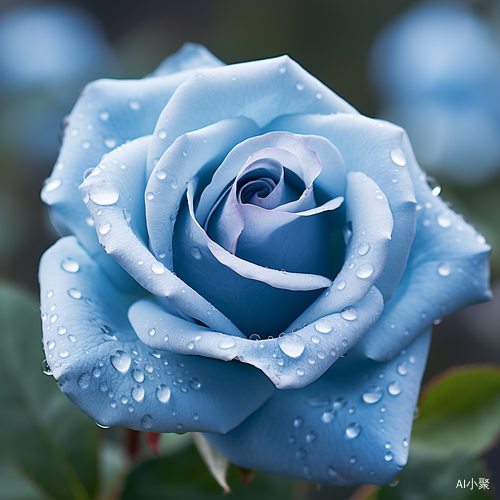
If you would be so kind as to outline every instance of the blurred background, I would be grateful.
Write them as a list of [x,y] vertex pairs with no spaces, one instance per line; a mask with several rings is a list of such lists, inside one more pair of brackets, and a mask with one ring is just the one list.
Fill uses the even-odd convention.
[[[60,130],[81,89],[89,81],[100,77],[139,78],[153,71],[160,62],[187,41],[202,43],[226,64],[288,54],[366,116],[386,118],[407,128],[420,164],[430,174],[430,184],[482,233],[493,247],[491,261],[494,298],[492,302],[467,308],[436,325],[424,382],[452,365],[481,362],[500,364],[500,62],[500,3],[496,0],[467,0],[444,3],[403,0],[353,0],[344,3],[327,0],[254,0],[245,3],[232,0],[78,0],[60,2],[0,0],[0,279],[18,283],[34,296],[38,295],[37,268],[40,256],[58,237],[48,219],[47,209],[38,199],[43,180],[50,174],[58,153]],[[331,488],[317,490],[304,482],[292,498],[335,498]],[[495,447],[485,456],[493,482],[500,486],[500,447]]]

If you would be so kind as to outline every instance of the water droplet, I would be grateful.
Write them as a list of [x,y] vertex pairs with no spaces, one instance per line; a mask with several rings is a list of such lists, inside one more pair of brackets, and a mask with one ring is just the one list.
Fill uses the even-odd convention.
[[97,180],[91,187],[89,192],[91,200],[98,205],[105,206],[114,204],[119,198],[119,193],[117,189],[114,185],[107,181],[101,180]]
[[64,351],[60,351],[59,354],[60,357],[65,358],[69,356],[69,352],[66,350],[62,350]]
[[365,243],[361,243],[358,247],[358,251],[359,255],[364,256],[369,251],[370,247],[370,246],[368,243],[364,242]]
[[392,383],[388,385],[388,391],[390,394],[395,396],[400,394],[402,390],[398,382],[392,382]]
[[328,470],[328,475],[332,477],[336,477],[338,474],[336,470],[332,467],[329,467]]
[[281,65],[278,69],[280,73],[284,74],[286,71],[286,67],[282,66]]
[[178,187],[178,180],[174,178],[175,179],[172,179],[170,184],[173,189],[174,187],[174,189]]
[[307,457],[307,453],[304,449],[300,448],[296,453],[295,455],[297,459],[305,459]]
[[259,334],[255,333],[254,333],[249,336],[249,340],[257,341],[262,339],[261,338]]
[[158,134],[159,138],[163,139],[166,138],[166,134],[167,135],[165,130],[164,129],[160,129],[158,132]]
[[144,398],[145,394],[145,390],[143,386],[135,385],[134,386],[131,391],[131,395],[134,400],[138,402],[142,401]]
[[140,109],[140,104],[138,102],[134,101],[130,101],[129,104],[129,105],[132,110],[136,110]]
[[102,382],[99,387],[102,392],[105,393],[109,390],[109,388],[106,382]]
[[317,321],[316,321],[314,325],[315,328],[318,332],[323,333],[329,333],[332,329],[332,327],[330,323],[325,319],[321,319]]
[[450,226],[451,224],[451,220],[448,214],[447,213],[443,213],[437,216],[437,222],[440,227],[446,228]]
[[152,264],[151,269],[154,273],[160,275],[164,273],[165,272],[165,268],[161,263],[157,262],[156,262]]
[[46,359],[44,359],[41,365],[42,372],[46,375],[48,376],[52,376],[53,374]]
[[152,427],[153,425],[153,419],[151,415],[147,414],[143,416],[141,420],[141,424],[144,428],[148,429]]
[[109,148],[112,149],[116,146],[116,140],[111,138],[109,138],[104,140],[105,145]]
[[296,88],[300,91],[302,91],[304,88],[304,84],[300,82],[299,81],[296,85]]
[[62,180],[60,179],[54,179],[45,184],[44,189],[45,192],[51,192],[57,189],[61,186],[62,182]]
[[481,244],[485,244],[486,242],[486,240],[484,236],[480,234],[478,234],[476,238],[477,242]]
[[199,248],[195,246],[192,246],[190,250],[192,255],[195,259],[199,260],[203,257]]
[[449,275],[451,271],[451,268],[449,264],[447,263],[442,263],[444,264],[440,264],[437,269],[439,275],[443,276],[444,277]]
[[303,369],[299,368],[296,371],[297,375],[302,376],[304,375],[305,371]]
[[405,376],[408,374],[408,369],[406,364],[404,363],[398,364],[397,371],[400,375]]
[[83,389],[87,388],[90,384],[91,377],[89,373],[84,373],[79,377],[77,382],[79,387]]
[[408,447],[409,444],[407,439],[405,438],[402,443],[404,447]]
[[336,409],[338,409],[343,408],[346,404],[347,402],[345,398],[341,397],[340,397],[333,403],[333,407]]
[[402,150],[398,149],[393,149],[390,154],[392,161],[396,164],[400,166],[405,166],[406,164],[406,158]]
[[318,100],[322,98],[322,94],[318,92],[316,93],[316,97]]
[[349,460],[349,462],[353,464],[357,462],[357,458],[356,456],[352,456]]
[[201,383],[198,378],[194,377],[192,377],[189,381],[189,385],[192,389],[197,390],[199,390],[201,387]]
[[144,367],[144,368],[146,372],[151,374],[152,372],[153,374],[154,369],[152,365],[150,364],[146,364]]
[[132,376],[135,381],[139,383],[141,383],[144,381],[145,377],[145,376],[142,370],[138,369],[134,369],[132,372]]
[[361,426],[358,423],[354,422],[349,425],[346,429],[345,433],[347,438],[352,439],[356,437],[360,434],[361,430]]
[[357,313],[355,309],[353,308],[346,308],[342,310],[340,314],[342,318],[348,321],[352,321],[358,318]]
[[56,314],[52,314],[54,315],[51,315],[50,319],[51,323],[53,323],[57,321],[58,317],[58,315]]
[[222,349],[227,349],[231,348],[235,346],[235,342],[234,339],[229,336],[225,336],[219,341],[218,346]]
[[60,335],[64,335],[67,331],[67,330],[64,326],[60,326],[59,328],[58,326],[58,334]]
[[346,281],[344,280],[340,280],[337,285],[337,287],[339,290],[343,290],[344,289],[346,285]]
[[75,343],[76,341],[76,337],[73,335],[69,335],[68,339],[72,342]]
[[68,295],[73,298],[76,299],[81,299],[82,297],[82,293],[78,290],[74,288],[68,290]]
[[167,403],[170,399],[171,393],[170,389],[164,384],[160,384],[156,389],[155,394],[158,400],[163,403]]
[[131,359],[130,355],[122,350],[117,349],[113,351],[110,355],[110,359],[111,363],[116,369],[122,373],[127,372],[129,368],[131,363]]
[[79,271],[80,267],[78,263],[74,260],[70,258],[65,258],[61,263],[61,268],[67,272],[71,273],[75,273]]
[[278,338],[278,344],[280,348],[286,355],[290,357],[295,358],[299,357],[303,352],[305,348],[304,342],[298,335],[292,334],[287,334]]
[[374,270],[373,266],[369,264],[362,264],[357,268],[355,272],[356,276],[360,278],[365,279],[372,275],[372,274]]
[[192,350],[193,348],[194,350],[194,345],[195,345],[193,341],[190,341],[187,345],[188,349]]
[[54,348],[56,344],[54,340],[50,340],[48,341],[47,342],[47,346],[49,350],[55,349]]
[[383,396],[383,392],[381,388],[376,386],[372,386],[367,389],[366,392],[363,393],[362,398],[365,403],[372,404],[376,403],[381,400]]
[[110,223],[106,222],[105,222],[99,226],[99,230],[98,230],[100,234],[104,235],[108,233],[112,227]]
[[427,183],[431,189],[432,195],[434,196],[438,196],[441,192],[441,186],[440,186],[435,178],[430,176],[426,176],[426,179]]
[[317,336],[312,336],[311,339],[312,342],[316,344],[317,344],[321,341],[320,340]]
[[311,443],[315,441],[317,438],[317,436],[315,432],[311,431],[306,435],[306,441],[307,443]]
[[148,330],[148,334],[151,336],[154,336],[156,332],[156,329],[155,328],[151,328]]
[[391,461],[393,458],[393,454],[391,452],[387,452],[384,456],[384,459],[387,461]]
[[304,421],[302,417],[298,416],[293,422],[293,426],[296,428],[300,428],[303,424]]
[[336,416],[336,412],[332,410],[328,410],[324,412],[321,417],[322,422],[326,423],[330,423],[335,417]]
[[146,195],[147,200],[151,201],[152,200],[154,199],[154,193],[152,192],[148,192]]

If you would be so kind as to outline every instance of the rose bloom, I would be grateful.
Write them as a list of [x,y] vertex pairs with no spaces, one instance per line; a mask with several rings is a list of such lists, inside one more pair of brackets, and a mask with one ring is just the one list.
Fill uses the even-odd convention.
[[302,478],[324,484],[386,483],[395,477],[406,462],[412,422],[433,322],[463,306],[489,298],[487,257],[490,248],[478,233],[431,191],[403,130],[397,126],[363,116],[288,57],[225,66],[201,46],[189,44],[162,63],[156,72],[141,80],[90,82],[70,114],[60,155],[41,195],[60,225],[74,235],[62,238],[43,255],[40,268],[44,346],[49,367],[64,394],[99,424],[156,432],[203,432],[212,445],[238,466]]

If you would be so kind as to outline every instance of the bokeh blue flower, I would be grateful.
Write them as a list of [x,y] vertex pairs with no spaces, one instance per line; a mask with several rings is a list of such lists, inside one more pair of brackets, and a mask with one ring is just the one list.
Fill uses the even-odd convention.
[[87,84],[69,117],[59,158],[41,196],[74,235],[62,238],[43,255],[40,266],[41,305],[44,349],[51,371],[65,395],[99,424],[156,432],[204,432],[211,444],[237,465],[334,485],[366,483],[383,484],[394,478],[407,461],[412,421],[434,321],[460,308],[489,298],[488,246],[482,236],[433,193],[415,159],[406,132],[392,123],[366,118],[288,57],[225,66],[203,47],[189,43],[143,80],[100,80]]
[[500,174],[500,67],[500,45],[486,22],[463,5],[449,2],[445,3],[425,3],[414,6],[388,24],[377,37],[372,48],[369,65],[372,88],[377,91],[381,104],[381,115],[406,129],[411,139],[418,161],[430,172],[440,179],[467,186],[483,183]]

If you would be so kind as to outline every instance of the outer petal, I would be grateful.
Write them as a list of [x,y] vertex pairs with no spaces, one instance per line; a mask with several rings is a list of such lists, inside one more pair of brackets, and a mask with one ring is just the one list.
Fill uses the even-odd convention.
[[405,137],[404,146],[404,154],[407,159],[418,202],[417,208],[418,218],[417,232],[405,273],[393,297],[387,303],[383,314],[375,326],[355,349],[372,359],[387,360],[395,355],[435,321],[467,305],[490,299],[488,255],[491,247],[485,243],[484,237],[445,204],[440,197],[433,196],[427,183],[425,174],[420,170],[413,155],[409,141]]
[[297,133],[306,133],[324,136],[338,149],[343,158],[347,171],[362,171],[376,182],[387,198],[394,218],[394,227],[389,249],[389,256],[383,272],[377,282],[377,286],[383,294],[385,301],[389,299],[402,276],[414,237],[416,224],[415,195],[404,157],[400,157],[404,133],[402,129],[392,124],[370,119],[360,115],[341,114],[326,116],[311,115],[283,117],[268,125],[267,130],[287,130]]
[[430,336],[430,331],[423,334],[390,363],[379,363],[366,359],[346,368],[339,362],[317,381],[298,391],[280,391],[238,427],[225,435],[206,435],[208,440],[233,463],[241,467],[263,470],[273,473],[291,475],[321,484],[344,485],[364,483],[385,484],[394,478],[406,463],[413,416],[426,359]]
[[278,58],[233,65],[215,69],[199,71],[183,85],[179,89],[159,117],[148,157],[148,173],[154,169],[154,160],[160,158],[166,149],[181,135],[224,119],[245,116],[253,120],[261,127],[282,115],[300,113],[330,113],[341,112],[356,113],[356,110],[313,77],[286,55]]
[[[284,335],[278,338],[256,341],[223,334],[183,320],[173,316],[157,305],[147,301],[139,301],[132,305],[129,311],[129,319],[140,339],[147,345],[155,349],[173,352],[214,358],[228,361],[236,359],[244,363],[251,364],[264,372],[279,389],[299,388],[306,386],[318,378],[342,355],[360,340],[378,319],[383,307],[381,294],[374,288],[358,303],[340,313],[331,314],[312,324],[307,326],[296,332]],[[151,335],[150,330],[155,329],[155,334]]]
[[[237,335],[242,335],[232,323],[194,290],[181,281],[176,275],[162,265],[147,248],[145,239],[146,235],[144,220],[144,171],[146,154],[149,138],[145,137],[131,142],[113,151],[105,160],[108,165],[104,170],[102,162],[80,187],[80,191],[90,213],[95,221],[97,234],[101,244],[108,254],[114,258],[139,284],[158,297],[166,297],[178,310],[215,328]],[[128,167],[123,170],[124,161]]]
[[152,133],[160,113],[175,91],[195,70],[190,69],[170,75],[139,80],[98,80],[87,85],[79,98],[67,120],[64,139],[59,156],[51,176],[42,191],[42,200],[54,209],[70,230],[88,250],[117,285],[133,290],[134,282],[111,260],[107,259],[98,242],[86,209],[77,193],[77,189],[86,170],[97,166],[103,155],[110,152],[113,148],[126,142]]
[[202,45],[190,42],[183,44],[178,51],[164,60],[153,73],[151,76],[162,76],[184,71],[191,70],[213,68],[226,65],[216,57]]
[[211,432],[225,432],[237,425],[262,404],[273,392],[272,384],[257,370],[239,363],[225,363],[215,360],[153,351],[138,339],[127,320],[127,310],[132,298],[116,290],[96,264],[73,237],[62,239],[43,255],[40,267],[44,345],[48,362],[61,389],[78,407],[102,425],[121,425],[134,429],[155,432],[172,432],[200,430]]

